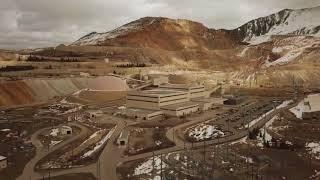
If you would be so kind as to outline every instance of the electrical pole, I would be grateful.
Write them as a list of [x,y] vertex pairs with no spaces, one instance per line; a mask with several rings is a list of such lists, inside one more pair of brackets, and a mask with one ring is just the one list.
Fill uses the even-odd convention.
[[161,162],[160,167],[161,165],[160,170],[160,174],[161,178],[159,179],[163,180],[163,165],[162,154],[160,154],[160,158]]

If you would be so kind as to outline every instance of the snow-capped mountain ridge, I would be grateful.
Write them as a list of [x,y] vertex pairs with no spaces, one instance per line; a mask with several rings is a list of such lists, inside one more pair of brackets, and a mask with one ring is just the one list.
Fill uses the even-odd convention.
[[234,36],[243,41],[249,42],[253,39],[255,39],[260,36],[285,35],[301,35],[320,36],[320,5],[319,7],[300,9],[296,10],[290,9],[285,9],[277,13],[264,17],[259,18],[251,21],[232,31]]

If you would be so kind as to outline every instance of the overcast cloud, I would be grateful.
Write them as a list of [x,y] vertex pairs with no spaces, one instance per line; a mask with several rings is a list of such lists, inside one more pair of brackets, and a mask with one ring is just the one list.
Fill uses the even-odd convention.
[[92,31],[103,32],[111,30],[128,22],[147,16],[160,16],[172,18],[177,18],[188,19],[200,22],[208,27],[217,29],[222,28],[230,29],[235,28],[255,18],[268,15],[276,12],[285,8],[294,8],[296,9],[316,6],[320,5],[319,0],[270,0],[266,1],[256,0],[0,0],[0,48],[29,48],[55,46],[62,43],[68,44],[76,40],[82,36]]

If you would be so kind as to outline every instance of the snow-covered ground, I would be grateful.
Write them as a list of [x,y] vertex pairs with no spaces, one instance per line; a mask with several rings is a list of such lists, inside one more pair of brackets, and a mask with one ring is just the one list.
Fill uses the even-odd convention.
[[82,143],[80,146],[83,144],[88,143],[86,142],[90,141],[97,136],[102,133],[104,133],[102,132],[106,130],[100,130],[94,133],[87,139],[83,142]]
[[97,143],[96,143],[95,147],[91,150],[90,150],[85,153],[84,154],[82,157],[82,158],[89,157],[91,156],[103,147],[107,142],[112,135],[116,128],[117,127],[115,127],[111,129],[106,136]]
[[271,36],[267,35],[264,35],[260,36],[253,36],[250,40],[246,41],[252,45],[256,45],[271,41]]
[[55,128],[50,131],[50,136],[56,137],[57,135],[58,137],[59,129],[58,128]]
[[236,141],[230,143],[230,145],[239,144],[247,144],[247,137],[248,139],[247,135],[246,137],[240,139]]
[[218,136],[222,137],[225,136],[225,133],[215,127],[216,126],[205,124],[201,124],[191,128],[189,131],[189,137],[191,137],[197,140],[198,141],[213,138],[217,138]]
[[161,164],[163,169],[169,166],[164,162],[163,162],[159,156],[155,156],[153,161],[153,157],[150,158],[141,164],[139,166],[135,168],[134,173],[133,175],[137,176],[138,175],[142,175],[144,174],[151,175],[152,170],[153,172],[153,166],[155,169],[157,174],[159,174],[159,172],[157,171],[161,170]]
[[49,145],[50,147],[51,145],[51,147],[56,145],[62,142],[62,140],[58,140],[60,141],[51,141]]
[[310,95],[306,98],[300,102],[299,102],[297,106],[290,109],[290,110],[297,118],[302,119],[302,114],[305,112],[313,112],[320,111],[320,94],[313,94],[311,95]]
[[264,147],[264,142],[271,142],[272,138],[272,136],[267,132],[266,128],[262,128],[260,129],[260,133],[262,136],[263,137],[259,136],[257,138],[258,141],[257,146],[260,147]]
[[311,143],[306,143],[305,147],[306,147],[307,150],[315,159],[320,160],[320,143],[318,142],[309,142]]
[[12,130],[8,129],[1,129],[0,131],[3,132],[8,132]]

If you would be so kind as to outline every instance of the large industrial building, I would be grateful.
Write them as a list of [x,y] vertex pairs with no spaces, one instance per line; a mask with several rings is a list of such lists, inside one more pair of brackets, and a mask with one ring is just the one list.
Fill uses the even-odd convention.
[[135,118],[140,119],[144,119],[146,120],[165,115],[170,116],[183,116],[199,111],[204,111],[208,110],[217,102],[219,104],[223,101],[217,101],[218,99],[208,98],[208,94],[204,86],[200,85],[169,84],[161,84],[158,88],[150,90],[140,91],[132,91],[127,94],[126,105],[126,109],[121,113],[124,115]]

